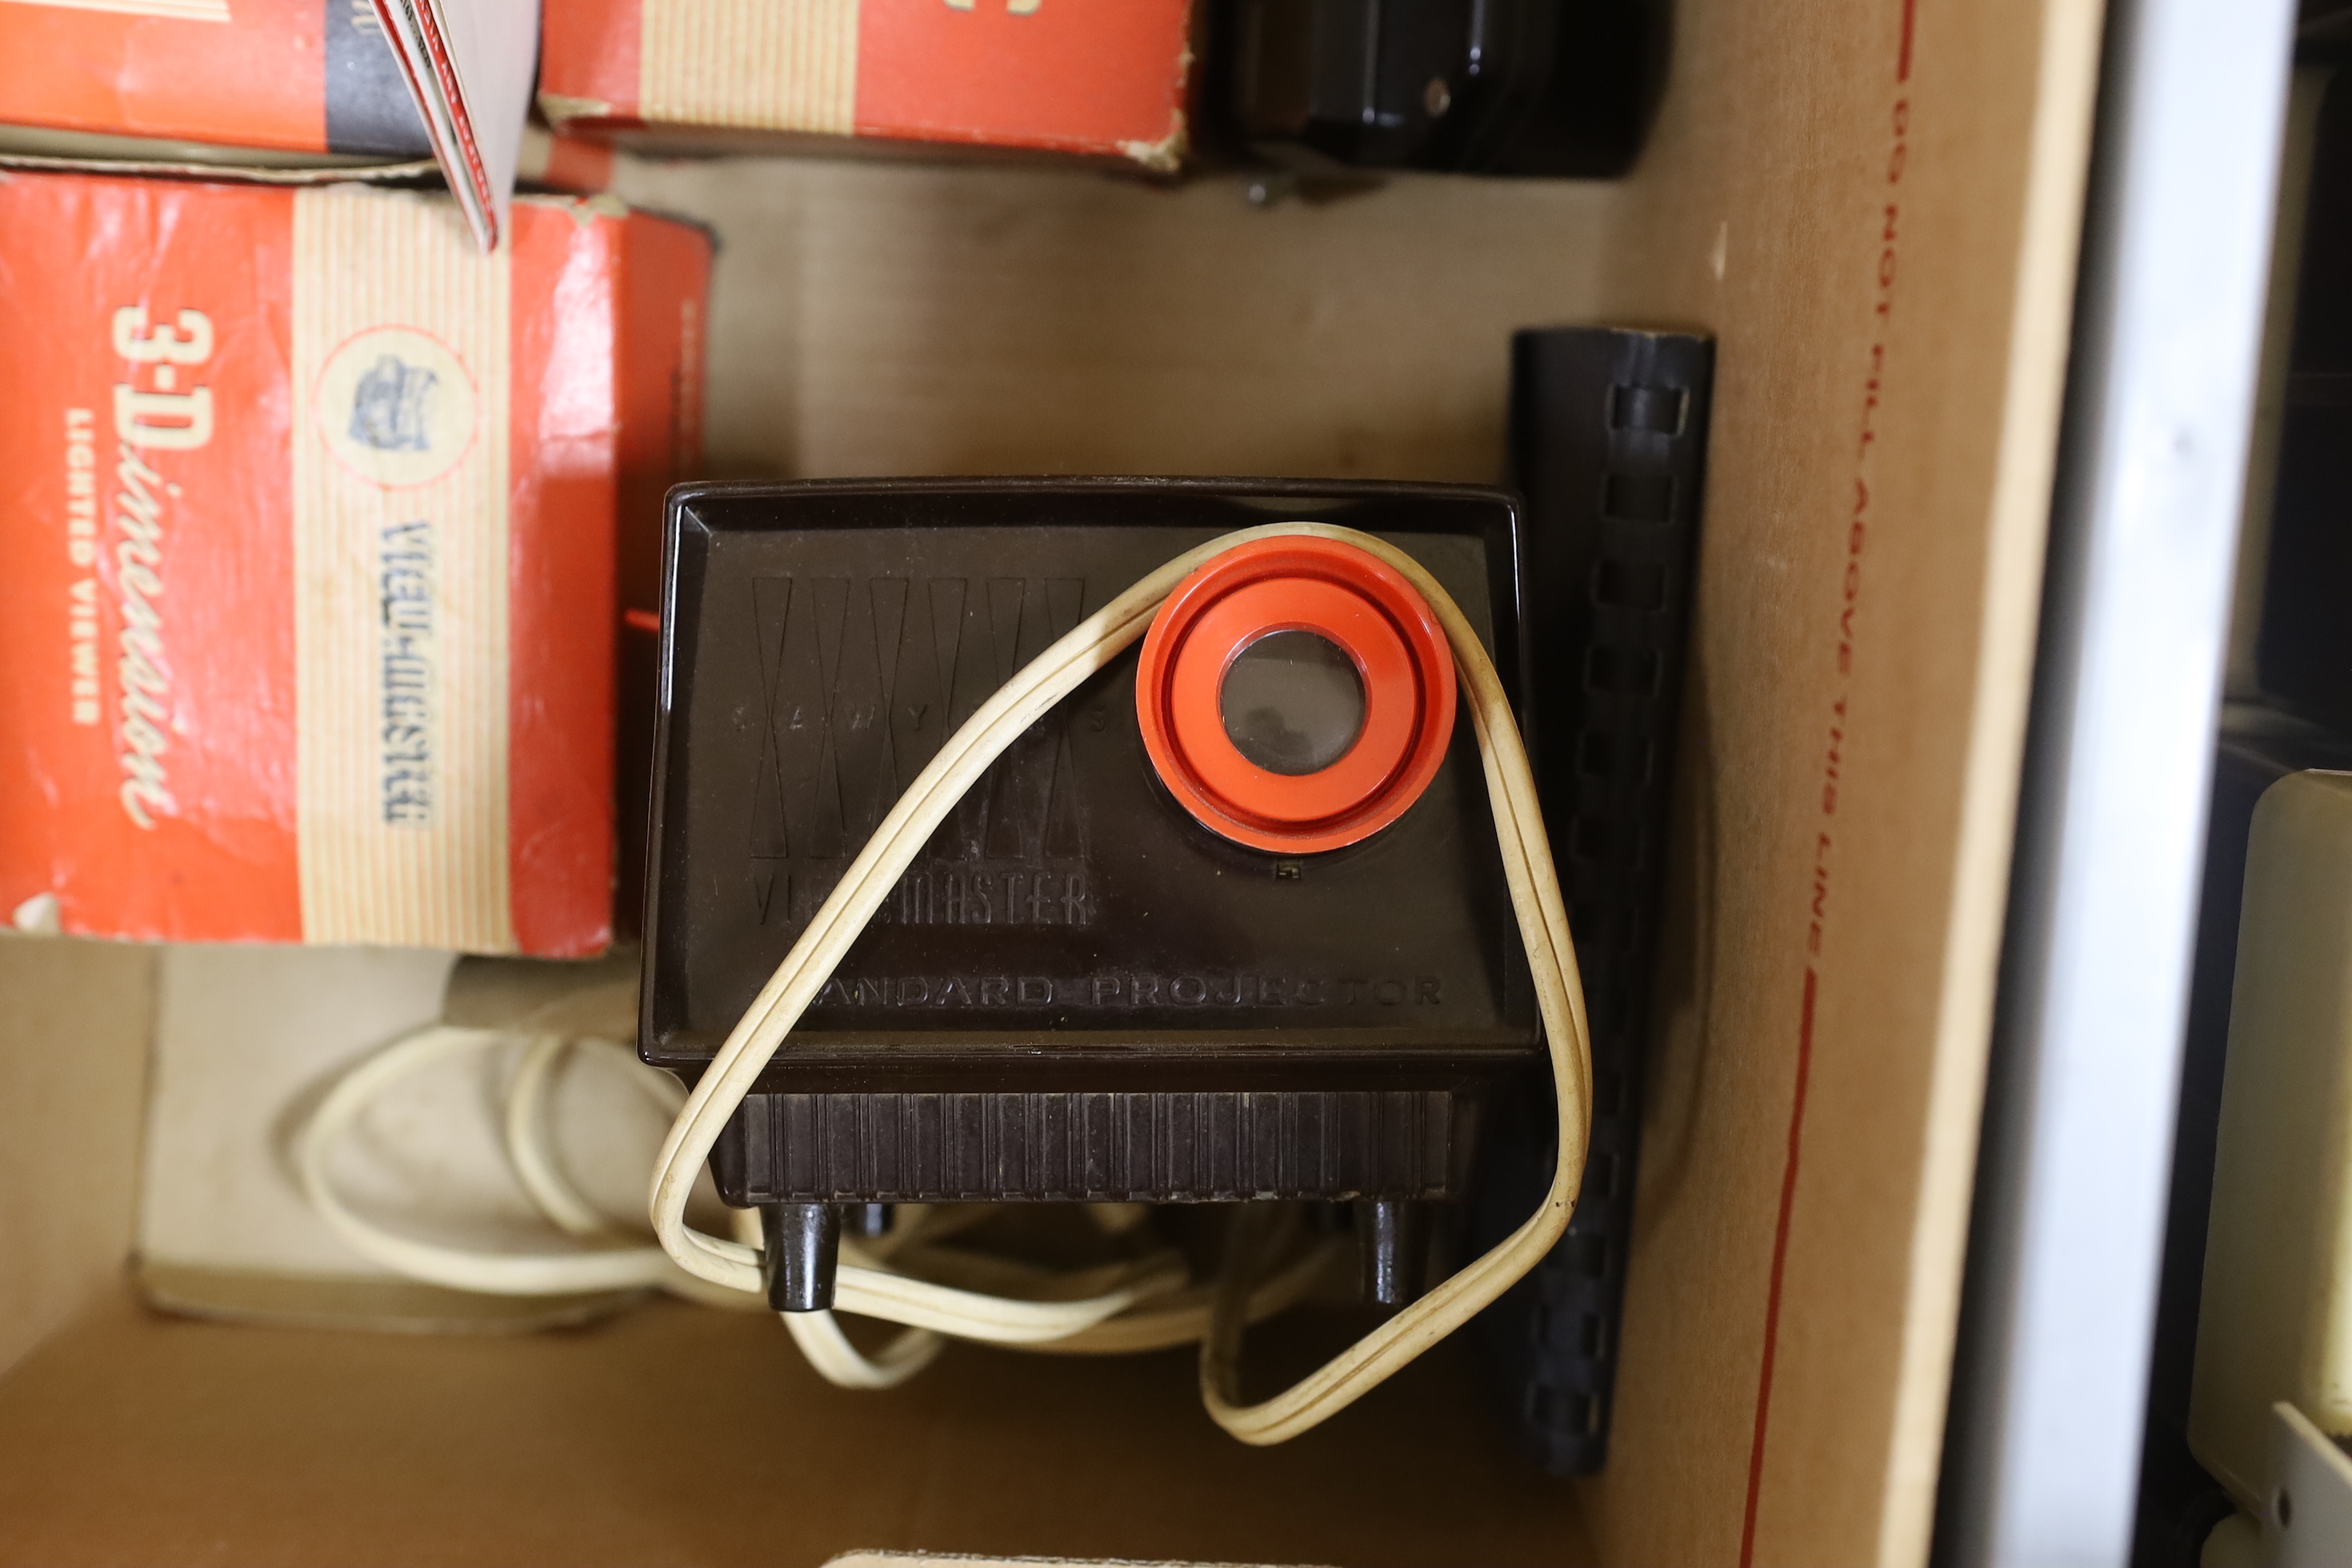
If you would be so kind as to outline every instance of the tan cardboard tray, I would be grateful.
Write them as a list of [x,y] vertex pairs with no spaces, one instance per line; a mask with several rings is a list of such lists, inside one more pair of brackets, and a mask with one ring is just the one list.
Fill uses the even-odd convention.
[[1922,1563],[1943,1422],[2042,557],[2103,8],[2092,0],[1822,0],[1810,6],[1685,0],[1667,100],[1648,153],[1622,185],[1402,179],[1348,201],[1250,207],[1232,179],[1161,191],[1072,172],[766,161],[624,170],[623,195],[719,228],[707,436],[714,471],[733,476],[1099,470],[1497,478],[1509,328],[1588,320],[1714,331],[1719,361],[1665,968],[1610,1468],[1590,1483],[1543,1483],[1504,1458],[1453,1350],[1290,1448],[1244,1451],[1200,1416],[1182,1355],[1098,1363],[961,1351],[898,1394],[843,1395],[816,1385],[770,1322],[664,1306],[570,1334],[438,1341],[231,1328],[145,1318],[103,1285],[131,1244],[147,959],[75,944],[0,943],[0,1358],[43,1342],[0,1386],[0,1560],[804,1562],[856,1547],[1292,1562]]

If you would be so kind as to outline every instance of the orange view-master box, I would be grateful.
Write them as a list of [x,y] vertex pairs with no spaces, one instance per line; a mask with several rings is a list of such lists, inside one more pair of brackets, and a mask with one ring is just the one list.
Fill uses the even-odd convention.
[[339,157],[359,161],[430,158],[430,143],[394,51],[367,0],[108,0],[105,5],[15,0],[0,6],[0,121],[19,131],[6,143],[38,152],[130,154],[132,150],[68,138],[137,138],[194,145],[153,151],[158,158],[210,158],[234,148],[285,164]]
[[749,145],[745,133],[1038,150],[1127,161],[1158,172],[1175,169],[1185,149],[1184,94],[1191,62],[1189,0],[815,0],[786,5],[769,0],[573,0],[544,9],[540,105],[559,128],[653,132],[653,144]]
[[[399,59],[369,0],[0,0],[0,165],[115,172],[158,170],[287,184],[342,179],[405,179],[432,171],[432,147]],[[603,191],[611,181],[610,147],[550,134],[525,127],[518,171],[526,185],[582,193]]]
[[340,186],[289,190],[68,175],[0,175],[0,905],[21,927],[130,938],[415,944],[480,952],[582,955],[611,940],[615,867],[615,689],[622,614],[654,605],[661,492],[696,461],[707,237],[599,201],[520,200],[508,246],[481,257],[447,197]]

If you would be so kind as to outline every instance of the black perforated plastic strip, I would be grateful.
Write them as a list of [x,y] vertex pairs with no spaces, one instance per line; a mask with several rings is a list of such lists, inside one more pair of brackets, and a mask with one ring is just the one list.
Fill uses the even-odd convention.
[[[1713,350],[1707,338],[1603,329],[1520,331],[1514,339],[1511,442],[1515,479],[1528,501],[1526,572],[1531,644],[1532,754],[1586,984],[1595,1058],[1594,1127],[1581,1199],[1568,1235],[1543,1265],[1482,1317],[1478,1325],[1522,1447],[1555,1474],[1592,1473],[1605,1461],[1637,1157],[1643,1061],[1654,979],[1668,805],[1691,601]],[[1474,1226],[1486,1244],[1514,1226],[1543,1191],[1553,1154],[1538,1117],[1489,1140]]]

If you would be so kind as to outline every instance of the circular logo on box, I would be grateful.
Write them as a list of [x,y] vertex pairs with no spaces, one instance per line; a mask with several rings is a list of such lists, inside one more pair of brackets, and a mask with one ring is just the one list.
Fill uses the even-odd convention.
[[313,397],[315,423],[326,446],[342,466],[358,477],[386,489],[425,485],[446,474],[461,461],[474,440],[478,403],[471,375],[452,350],[427,333],[408,327],[383,326],[358,332],[333,351],[320,374]]

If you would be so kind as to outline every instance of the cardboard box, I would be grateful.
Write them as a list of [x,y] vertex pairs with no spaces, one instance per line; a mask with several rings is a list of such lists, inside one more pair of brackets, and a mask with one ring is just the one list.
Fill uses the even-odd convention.
[[1122,0],[1118,4],[1070,4],[1068,0],[823,0],[802,5],[742,0],[584,0],[546,8],[539,102],[558,128],[656,132],[680,144],[757,145],[756,132],[813,139],[868,137],[888,142],[1048,151],[1120,160],[1157,172],[1173,171],[1185,153],[1185,89],[1192,61],[1189,0]]
[[[149,1041],[89,952],[0,969],[0,1209],[32,1262],[8,1348],[43,1340],[0,1385],[0,1560],[159,1561],[221,1542],[242,1562],[818,1562],[848,1547],[1327,1563],[1922,1563],[1935,1500],[2033,649],[2104,7],[2092,0],[1826,0],[1809,7],[1687,0],[1653,145],[1623,184],[1403,178],[1343,202],[1252,207],[1229,180],[1164,191],[1045,169],[745,160],[632,171],[626,192],[719,226],[709,441],[713,473],[1230,472],[1493,480],[1501,467],[1509,328],[1612,320],[1711,329],[1719,346],[1696,626],[1667,873],[1670,901],[1609,1467],[1591,1481],[1557,1484],[1512,1468],[1455,1344],[1290,1447],[1244,1450],[1205,1421],[1186,1355],[1084,1362],[958,1348],[902,1390],[855,1395],[816,1386],[772,1321],[661,1307],[583,1332],[491,1341],[285,1332],[161,1321],[134,1311],[105,1270],[141,1244],[124,1187]],[[1269,1328],[1251,1341],[1251,1390],[1274,1388],[1301,1347]],[[102,1182],[58,1180],[63,1159],[103,1148]]]
[[[367,0],[15,0],[0,8],[0,165],[42,170],[187,174],[291,184],[355,180],[408,182],[437,174],[430,142],[398,60]],[[610,147],[551,133],[536,123],[524,127],[517,177],[524,188],[593,195],[609,187],[613,156]]]
[[395,56],[367,0],[109,0],[103,5],[68,0],[18,0],[0,9],[0,115],[8,124],[0,146],[21,152],[277,165],[431,161],[431,146]]
[[694,463],[707,237],[606,202],[524,201],[509,247],[478,257],[447,198],[340,187],[292,191],[74,176],[0,177],[0,250],[13,282],[0,306],[11,353],[0,369],[0,461],[9,527],[0,536],[0,903],[22,925],[142,939],[390,943],[561,955],[601,950],[613,926],[616,624],[624,606],[650,605],[661,489]]

